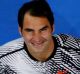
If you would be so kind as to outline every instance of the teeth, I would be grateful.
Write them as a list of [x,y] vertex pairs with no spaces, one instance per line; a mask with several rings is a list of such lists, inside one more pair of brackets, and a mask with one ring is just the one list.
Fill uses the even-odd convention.
[[41,43],[35,43],[37,44],[33,43],[34,46],[41,46],[43,44]]
[[40,41],[42,42],[32,42],[31,44],[36,47],[41,47],[44,43],[44,41]]
[[40,46],[42,44],[33,44],[36,45]]

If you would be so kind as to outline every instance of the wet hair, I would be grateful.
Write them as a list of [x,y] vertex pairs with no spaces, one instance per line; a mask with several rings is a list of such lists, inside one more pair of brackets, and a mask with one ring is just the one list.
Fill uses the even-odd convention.
[[19,27],[23,28],[23,22],[25,13],[29,12],[31,16],[44,17],[46,17],[50,23],[51,27],[53,26],[54,22],[53,12],[52,12],[50,7],[48,3],[47,4],[46,0],[34,0],[29,2],[28,2],[24,4],[23,5],[19,10],[18,15],[18,21]]

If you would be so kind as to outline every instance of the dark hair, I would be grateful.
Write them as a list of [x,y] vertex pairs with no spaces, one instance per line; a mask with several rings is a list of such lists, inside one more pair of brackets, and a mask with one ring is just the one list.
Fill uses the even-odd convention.
[[29,15],[40,17],[46,17],[49,21],[52,28],[54,21],[54,19],[53,14],[50,8],[48,3],[44,0],[34,0],[29,2],[28,2],[23,5],[20,9],[18,13],[18,23],[21,28],[23,28],[23,22],[25,13],[28,12],[31,14]]

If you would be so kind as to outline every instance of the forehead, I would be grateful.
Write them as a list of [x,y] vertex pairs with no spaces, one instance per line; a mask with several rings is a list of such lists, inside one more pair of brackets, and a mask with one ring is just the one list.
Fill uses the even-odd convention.
[[38,29],[43,27],[47,25],[48,26],[50,26],[50,24],[47,18],[45,17],[39,17],[33,16],[28,13],[26,13],[24,17],[23,24],[23,28],[34,28]]

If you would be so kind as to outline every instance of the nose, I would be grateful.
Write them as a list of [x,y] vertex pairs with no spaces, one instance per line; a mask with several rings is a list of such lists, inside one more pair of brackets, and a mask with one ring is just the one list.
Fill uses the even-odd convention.
[[36,42],[41,42],[41,34],[39,33],[35,33],[33,36],[33,40]]

